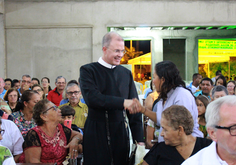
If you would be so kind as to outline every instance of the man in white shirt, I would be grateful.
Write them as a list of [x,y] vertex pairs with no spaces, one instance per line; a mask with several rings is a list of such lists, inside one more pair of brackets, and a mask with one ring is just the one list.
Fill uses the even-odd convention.
[[24,140],[22,135],[15,123],[9,120],[2,119],[1,129],[5,130],[4,135],[3,133],[2,138],[4,139],[0,140],[0,145],[2,145],[9,148],[14,157],[14,159],[17,163],[20,156],[23,152],[22,143],[23,145]]
[[192,91],[192,93],[194,93],[199,89],[199,85],[201,81],[202,77],[202,75],[198,73],[194,73],[192,78],[193,82],[192,82],[186,87]]
[[182,165],[235,165],[236,159],[236,121],[236,96],[232,95],[228,95],[220,98],[210,103],[207,107],[206,114],[205,114],[207,125],[206,123],[207,131],[209,135],[213,141],[211,145],[201,150],[197,153],[182,163]]

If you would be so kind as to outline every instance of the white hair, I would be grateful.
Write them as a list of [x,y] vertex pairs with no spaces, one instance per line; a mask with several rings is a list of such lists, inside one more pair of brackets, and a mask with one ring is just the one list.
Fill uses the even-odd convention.
[[205,115],[206,123],[206,127],[209,128],[207,127],[215,128],[215,126],[219,123],[220,119],[220,110],[223,104],[224,105],[236,106],[236,96],[234,95],[227,95],[229,96],[225,96],[220,98],[216,100],[211,102],[207,107]]

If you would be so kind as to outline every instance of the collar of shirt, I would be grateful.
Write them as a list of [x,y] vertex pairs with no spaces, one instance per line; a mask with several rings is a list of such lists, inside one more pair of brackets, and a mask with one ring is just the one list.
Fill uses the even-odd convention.
[[7,90],[3,89],[3,92],[1,93],[0,94],[5,94]]
[[[82,105],[80,104],[82,104],[80,100],[79,103],[77,104],[81,109],[82,107]],[[68,102],[68,105],[71,106],[70,102]]]
[[116,65],[113,65],[109,64],[102,59],[102,57],[100,57],[98,61],[98,63],[102,65],[107,68],[112,69],[116,67]]

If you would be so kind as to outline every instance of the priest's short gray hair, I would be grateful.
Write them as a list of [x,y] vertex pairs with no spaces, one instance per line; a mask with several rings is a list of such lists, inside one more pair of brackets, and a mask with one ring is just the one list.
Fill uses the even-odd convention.
[[117,36],[118,38],[118,40],[123,41],[124,41],[124,40],[121,35],[120,35],[116,32],[115,31],[111,31],[111,32],[106,33],[103,38],[102,41],[102,47],[109,47],[111,41],[113,37],[113,36]]

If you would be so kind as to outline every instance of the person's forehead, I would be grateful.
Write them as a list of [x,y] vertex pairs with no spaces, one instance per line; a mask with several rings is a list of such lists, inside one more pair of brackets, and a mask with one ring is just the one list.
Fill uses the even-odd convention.
[[76,91],[74,90],[79,91],[79,87],[76,85],[74,86],[69,87],[68,86],[67,91]]
[[56,81],[59,82],[65,82],[65,79],[64,78],[60,78]]
[[34,90],[41,89],[39,86],[36,86],[32,89]]
[[224,95],[225,97],[226,93],[223,91],[217,91],[216,90],[215,95]]
[[0,78],[0,81],[3,82],[4,82],[3,78]]
[[231,85],[235,86],[235,84],[231,82],[230,82],[226,85]]
[[24,76],[24,77],[21,78],[24,80],[31,80],[31,78],[29,77]]
[[8,94],[17,94],[17,92],[15,91],[13,91]]
[[234,105],[235,106],[224,104],[223,104],[220,109],[220,124],[225,126],[229,126],[235,124],[236,124],[236,106]]
[[118,37],[118,36],[114,37],[113,37],[110,43],[110,46],[117,46],[118,43],[120,47],[121,44],[123,48],[124,46],[124,41],[119,38]]
[[49,81],[45,78],[41,80],[44,81],[48,82]]
[[211,84],[210,81],[206,80],[202,81],[202,84]]
[[46,104],[46,107],[49,108],[55,105],[51,102],[50,102]]

